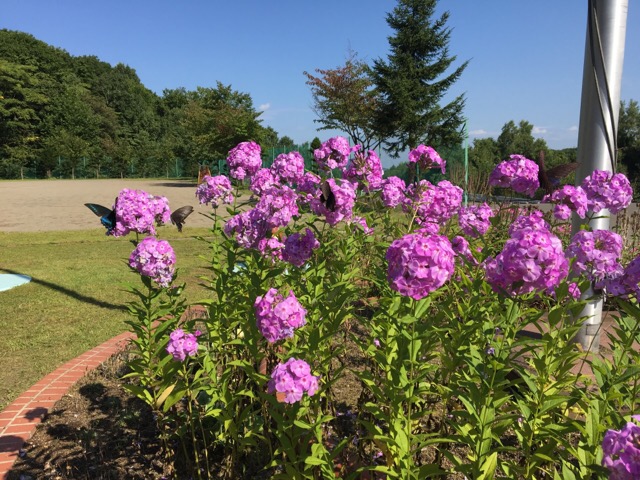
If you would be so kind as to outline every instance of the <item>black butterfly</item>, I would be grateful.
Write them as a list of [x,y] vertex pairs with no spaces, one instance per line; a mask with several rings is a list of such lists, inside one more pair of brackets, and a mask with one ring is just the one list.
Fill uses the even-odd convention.
[[191,206],[184,206],[180,208],[171,213],[171,222],[177,226],[179,232],[182,232],[182,227],[185,222],[185,219],[193,212],[194,208]]
[[90,203],[83,204],[88,207],[96,216],[100,217],[101,224],[107,229],[107,235],[111,234],[116,225],[116,220],[115,205],[117,205],[117,199],[116,197],[113,210],[98,204]]
[[322,192],[320,196],[320,200],[323,205],[328,209],[334,213],[336,206],[336,199],[327,180],[324,180],[321,186],[321,190]]
[[574,171],[575,171],[580,164],[577,162],[573,162],[559,165],[548,170],[545,169],[544,160],[544,151],[540,150],[538,160],[539,172],[538,176],[539,178],[540,186],[545,190],[546,194],[550,194],[560,185],[560,181]]

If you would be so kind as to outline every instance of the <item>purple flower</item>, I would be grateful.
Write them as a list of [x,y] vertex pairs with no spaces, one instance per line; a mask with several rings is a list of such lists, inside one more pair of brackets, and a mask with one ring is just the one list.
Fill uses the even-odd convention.
[[155,223],[164,223],[169,220],[170,213],[168,205],[165,197],[155,197],[141,190],[137,190],[123,189],[119,194],[114,207],[116,215],[116,223],[115,227],[111,232],[112,235],[117,237],[126,235],[131,232],[136,232],[140,234],[145,234],[156,235]]
[[447,220],[457,213],[461,205],[463,192],[461,188],[454,185],[450,182],[446,180],[439,182],[437,186],[432,185],[428,180],[421,180],[419,183],[410,185],[406,190],[407,196],[403,204],[403,208],[407,211],[415,212],[416,218],[416,222],[420,225],[427,223],[443,224]]
[[[640,478],[640,427],[633,421],[629,421],[620,431],[611,429],[606,432],[604,437],[602,446],[604,455],[602,463],[610,472],[609,479],[622,480],[631,480]],[[633,420],[637,421],[637,416],[633,416]]]
[[596,170],[589,176],[584,179],[581,186],[586,194],[588,202],[588,210],[596,213],[603,209],[608,209],[611,213],[616,214],[629,206],[632,200],[633,193],[629,181],[625,175],[621,173],[613,174],[611,172]]
[[446,161],[442,159],[433,147],[421,145],[409,152],[409,161],[412,163],[417,163],[422,169],[440,168],[443,175],[445,173]]
[[539,168],[535,162],[520,155],[510,155],[510,160],[503,161],[496,166],[490,175],[489,182],[490,185],[499,187],[510,188],[516,192],[526,194],[533,197],[536,191],[540,186],[538,178]]
[[287,262],[297,267],[301,267],[308,261],[312,254],[312,251],[320,246],[320,245],[311,229],[307,228],[304,234],[296,233],[288,236],[284,243],[284,249],[282,253],[282,259]]
[[511,237],[505,244],[502,251],[494,258],[489,257],[484,264],[487,281],[496,292],[504,291],[514,294],[521,294],[542,291],[551,292],[566,276],[568,272],[568,262],[564,255],[561,241],[546,229],[538,229],[526,227],[514,231]]
[[317,391],[319,387],[318,382],[318,376],[312,376],[310,367],[305,361],[296,359],[292,357],[285,363],[281,363],[276,366],[267,385],[267,390],[269,394],[280,393],[284,393],[284,403],[292,404],[301,400],[305,391],[309,396],[313,396]]
[[344,177],[354,183],[361,182],[365,191],[379,190],[382,184],[382,177],[383,171],[380,159],[374,151],[370,150],[367,155],[356,153],[353,160],[348,165],[344,172]]
[[343,220],[349,221],[352,216],[352,212],[356,197],[356,191],[357,185],[347,180],[343,179],[338,183],[335,179],[331,178],[326,180],[330,187],[335,197],[335,206],[333,210],[329,209],[316,198],[311,200],[311,210],[318,215],[324,215],[328,224],[334,226],[338,223]]
[[455,236],[451,242],[452,248],[456,256],[461,256],[474,265],[478,265],[478,262],[473,255],[470,249],[468,241],[464,237],[460,236]]
[[271,187],[263,192],[257,204],[254,208],[265,221],[269,229],[277,228],[286,226],[291,220],[295,216],[299,214],[297,203],[296,203],[298,196],[295,191],[288,187],[283,185],[276,187]]
[[271,168],[272,173],[277,177],[291,184],[297,184],[303,177],[305,164],[304,159],[300,153],[295,151],[293,152],[280,154],[275,158]]
[[163,240],[159,240],[154,237],[146,237],[139,243],[130,256],[128,264],[142,275],[150,278],[159,285],[166,288],[172,281],[175,270],[175,265],[176,259],[174,251],[168,242]]
[[567,220],[570,216],[572,210],[581,218],[585,218],[587,207],[587,197],[584,191],[580,186],[576,187],[569,185],[564,185],[563,187],[555,191],[550,195],[546,195],[543,199],[543,201],[550,201],[556,204],[554,208],[554,216],[561,220]]
[[323,143],[319,149],[314,150],[314,157],[319,167],[323,170],[332,170],[336,168],[344,168],[348,161],[351,152],[356,151],[360,148],[360,146],[350,147],[349,142],[346,138],[338,136],[330,139]]
[[406,185],[404,181],[398,177],[392,176],[383,181],[382,186],[381,197],[384,205],[391,208],[395,207],[403,203],[405,197],[404,193],[406,189]]
[[585,273],[587,278],[597,283],[621,276],[624,272],[618,261],[622,253],[622,238],[617,233],[607,230],[601,230],[589,231],[583,230],[577,232],[573,237],[566,253],[567,258],[575,258],[572,268],[574,274],[578,275]]
[[393,290],[397,291],[402,295],[417,299],[423,298],[443,285],[452,275],[454,271],[454,252],[448,239],[440,235],[425,235],[417,233],[407,235],[392,242],[386,254],[388,265],[387,277]]
[[257,195],[262,195],[264,191],[268,190],[268,189],[279,186],[279,182],[277,178],[274,174],[272,170],[265,168],[261,168],[252,176],[249,189]]
[[293,337],[294,329],[301,327],[306,323],[306,311],[300,304],[292,291],[289,292],[289,296],[285,299],[275,288],[271,288],[262,296],[257,297],[254,303],[258,328],[263,336],[271,343],[287,338]]
[[263,238],[258,241],[257,249],[264,257],[271,258],[274,264],[276,260],[282,260],[284,245],[277,237],[271,237],[269,238]]
[[203,182],[196,188],[196,196],[201,204],[211,204],[213,208],[217,208],[221,204],[230,204],[233,202],[234,198],[232,194],[232,187],[228,178],[224,175],[220,175],[212,177],[207,175],[203,178]]
[[474,205],[467,207],[461,207],[458,216],[459,226],[464,234],[474,238],[485,234],[490,226],[490,218],[494,216],[494,214],[491,208],[488,204],[484,203],[481,205]]
[[187,356],[195,356],[198,348],[197,335],[186,333],[181,329],[177,329],[170,334],[170,338],[166,350],[177,361],[183,362]]
[[242,180],[248,176],[254,175],[262,166],[261,149],[257,143],[252,141],[240,143],[230,151],[227,160],[230,172],[230,176],[235,179]]
[[270,229],[263,215],[263,212],[259,211],[254,208],[231,217],[225,224],[224,231],[227,236],[231,236],[234,234],[238,244],[245,248],[250,248],[257,249],[259,241],[267,236]]
[[623,297],[634,296],[640,301],[640,255],[630,262],[624,269],[621,275],[614,278],[609,278],[605,280],[605,285],[608,293],[615,296]]
[[531,228],[535,230],[545,230],[550,231],[551,227],[543,218],[543,214],[540,210],[536,210],[528,215],[520,215],[513,221],[509,227],[508,231],[509,235],[513,235],[513,233],[519,230],[526,228]]

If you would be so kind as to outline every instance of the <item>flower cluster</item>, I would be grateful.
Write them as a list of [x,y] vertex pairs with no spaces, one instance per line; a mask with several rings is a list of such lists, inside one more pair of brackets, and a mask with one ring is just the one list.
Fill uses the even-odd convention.
[[339,136],[330,139],[323,143],[319,149],[314,150],[314,157],[319,167],[324,170],[331,170],[337,168],[344,168],[347,164],[351,152],[358,150],[360,146],[350,147],[349,142],[346,138]]
[[312,210],[319,215],[324,215],[328,224],[334,226],[342,220],[351,220],[356,197],[356,191],[357,185],[343,178],[339,184],[333,177],[326,180],[327,181],[335,198],[335,206],[333,210],[327,209],[318,199],[312,200]]
[[130,255],[129,261],[129,265],[142,275],[151,278],[154,282],[163,287],[167,287],[172,281],[175,270],[176,256],[170,244],[164,240],[159,240],[154,237],[145,237],[137,246]]
[[494,216],[494,214],[491,208],[488,204],[484,203],[481,205],[474,205],[467,207],[460,207],[458,219],[460,228],[464,234],[474,238],[485,234],[490,226],[490,218]]
[[286,226],[294,216],[297,216],[299,212],[297,204],[297,195],[295,191],[284,185],[276,187],[272,187],[264,191],[254,209],[266,222],[268,229]]
[[289,296],[285,299],[275,288],[271,288],[262,296],[257,297],[254,303],[257,321],[257,326],[263,336],[271,343],[287,338],[293,337],[294,329],[301,327],[306,323],[305,317],[307,312],[300,304],[292,291],[289,292]]
[[257,246],[257,250],[265,257],[270,258],[275,263],[276,260],[282,260],[284,245],[277,237],[272,237],[268,238],[263,238],[259,240]]
[[155,223],[159,224],[168,222],[170,218],[170,212],[166,197],[155,197],[146,192],[139,190],[123,189],[119,194],[115,204],[116,222],[115,228],[111,231],[112,235],[117,237],[126,235],[131,232],[136,232],[140,234],[145,234],[156,235]]
[[224,231],[227,236],[231,236],[235,234],[237,243],[244,248],[257,248],[259,240],[266,238],[267,234],[270,229],[262,213],[254,208],[250,210],[240,213],[230,218],[224,225]]
[[514,294],[522,294],[541,291],[552,292],[568,274],[568,262],[564,255],[561,241],[547,229],[526,227],[514,231],[505,244],[502,251],[494,258],[489,257],[485,262],[486,279],[495,291],[499,292],[503,291]]
[[217,208],[221,204],[231,204],[234,200],[232,193],[232,187],[228,177],[221,175],[212,177],[207,175],[203,178],[203,182],[196,188],[196,196],[201,204],[211,204],[213,208]]
[[344,177],[352,182],[362,182],[364,188],[367,192],[375,190],[379,190],[382,184],[382,179],[383,171],[380,159],[374,151],[370,150],[367,156],[360,154],[356,154],[345,170]]
[[543,214],[540,210],[536,210],[528,214],[521,214],[511,223],[508,230],[508,234],[511,236],[516,231],[526,228],[531,228],[535,230],[545,230],[550,231],[551,229],[550,225],[543,219]]
[[169,203],[167,198],[163,196],[150,196],[150,207],[155,220],[156,224],[161,225],[167,223],[171,221],[171,212],[169,207]]
[[312,251],[320,246],[320,244],[311,229],[307,228],[304,234],[296,233],[288,236],[284,243],[284,249],[282,253],[282,259],[287,262],[297,267],[301,267],[308,261],[312,254]]
[[510,159],[499,163],[490,174],[489,183],[492,186],[511,188],[516,192],[526,194],[533,197],[536,191],[540,187],[539,180],[539,167],[535,162],[521,155],[510,155]]
[[385,206],[392,208],[402,204],[405,198],[406,183],[400,177],[393,176],[384,180],[382,184],[381,198]]
[[181,329],[177,329],[170,334],[170,338],[167,346],[166,351],[173,356],[174,360],[182,362],[186,359],[187,356],[195,356],[198,349],[197,337],[199,336],[200,332],[196,330],[195,334],[186,333]]
[[629,181],[625,175],[620,173],[615,174],[605,171],[595,170],[592,174],[584,179],[581,185],[586,194],[588,202],[588,210],[596,213],[603,209],[608,209],[611,213],[616,214],[629,206],[632,200],[632,190]]
[[443,223],[457,213],[462,202],[463,190],[446,180],[439,182],[437,186],[432,185],[428,180],[422,180],[421,181],[408,187],[407,194],[403,207],[407,210],[415,212],[417,223],[421,225],[428,223],[433,223],[439,225]]
[[440,168],[443,175],[445,173],[446,163],[432,147],[423,145],[422,144],[409,152],[409,159],[410,163],[417,163],[422,169]]
[[464,237],[460,236],[456,236],[452,239],[451,244],[452,248],[456,256],[461,256],[469,262],[474,265],[478,265],[478,262],[473,255],[470,249],[469,243]]
[[585,273],[588,279],[601,282],[608,278],[615,278],[620,276],[623,272],[621,265],[618,262],[622,252],[622,240],[621,236],[614,232],[607,230],[599,230],[591,231],[581,230],[574,235],[567,249],[566,254],[567,258],[575,258],[572,268],[574,273],[578,275]]
[[274,160],[271,169],[275,176],[280,178],[280,179],[292,184],[297,183],[301,180],[304,174],[304,159],[300,153],[294,151],[294,152],[279,154]]
[[[623,480],[631,480],[640,478],[640,426],[630,420],[621,430],[608,430],[605,434],[602,446],[604,455],[602,463],[610,472],[610,479]],[[631,418],[636,421],[640,421],[640,416],[635,415]]]
[[442,286],[452,275],[454,271],[454,252],[447,237],[439,235],[424,235],[417,233],[407,235],[394,241],[387,250],[386,257],[388,264],[387,278],[392,289],[403,295],[416,299],[421,299]]
[[554,211],[554,215],[557,219],[566,220],[570,217],[572,211],[576,213],[580,218],[585,218],[588,203],[585,191],[579,186],[564,185],[562,188],[556,190],[550,195],[546,195],[542,201],[550,201],[555,203]]
[[262,166],[261,149],[259,145],[252,141],[240,143],[230,151],[227,160],[230,172],[230,176],[235,179],[242,180],[255,174]]
[[606,279],[605,284],[608,293],[612,295],[622,297],[635,296],[638,301],[640,301],[640,257],[635,257],[624,269],[621,275],[614,278]]
[[278,180],[271,169],[265,168],[261,168],[252,176],[251,181],[249,188],[254,194],[258,195],[262,195],[262,193],[270,188],[279,186]]
[[295,403],[301,400],[305,391],[309,396],[313,396],[317,391],[319,387],[318,382],[318,377],[311,374],[311,370],[309,364],[302,360],[298,360],[292,357],[285,363],[278,364],[273,371],[267,386],[267,390],[269,394],[279,393],[284,394],[284,402],[291,404]]

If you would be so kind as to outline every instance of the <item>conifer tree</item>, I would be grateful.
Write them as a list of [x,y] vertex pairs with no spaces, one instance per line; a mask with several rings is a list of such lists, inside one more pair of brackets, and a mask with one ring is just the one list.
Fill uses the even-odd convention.
[[380,96],[380,103],[376,115],[376,129],[385,140],[385,148],[395,158],[404,151],[423,143],[439,146],[459,145],[462,139],[463,110],[465,103],[464,95],[460,95],[446,105],[440,104],[444,95],[460,77],[469,61],[450,71],[456,58],[449,53],[450,28],[446,26],[450,14],[446,12],[436,19],[432,19],[438,0],[398,0],[397,6],[387,17],[387,22],[395,33],[389,37],[390,53],[386,61],[379,59],[374,61],[372,79]]

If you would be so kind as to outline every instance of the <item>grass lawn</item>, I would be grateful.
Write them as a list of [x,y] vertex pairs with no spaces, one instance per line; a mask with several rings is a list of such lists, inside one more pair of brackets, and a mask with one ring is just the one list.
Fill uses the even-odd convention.
[[[115,238],[104,236],[104,228],[83,231],[22,233],[0,233],[1,273],[18,273],[32,276],[32,282],[0,293],[0,305],[3,333],[0,338],[0,410],[33,384],[61,364],[127,329],[124,321],[128,315],[123,305],[134,298],[123,290],[125,283],[140,285],[137,274],[132,273],[126,263],[133,248],[130,239],[135,237]],[[170,241],[176,253],[181,282],[187,281],[186,298],[193,303],[208,294],[195,279],[196,275],[207,275],[206,262],[198,256],[209,256],[208,244],[196,239],[198,235],[207,237],[212,233],[206,228],[192,228],[180,235],[173,226],[160,227],[159,237]]]

